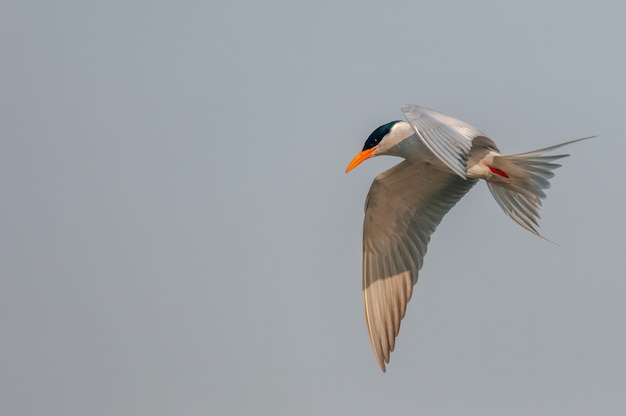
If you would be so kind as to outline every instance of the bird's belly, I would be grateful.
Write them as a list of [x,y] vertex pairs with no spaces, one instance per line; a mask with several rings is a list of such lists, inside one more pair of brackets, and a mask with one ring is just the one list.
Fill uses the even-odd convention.
[[[479,155],[483,152],[473,153],[475,154],[470,153],[468,160],[467,175],[468,178],[483,179],[487,179],[491,176],[491,172],[488,165],[493,165],[494,157],[499,156],[499,153],[493,151],[489,151]],[[473,160],[474,164],[471,164]]]

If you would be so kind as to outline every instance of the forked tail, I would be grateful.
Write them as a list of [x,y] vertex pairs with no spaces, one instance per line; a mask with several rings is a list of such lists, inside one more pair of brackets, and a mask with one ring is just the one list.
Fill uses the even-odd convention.
[[487,181],[488,187],[496,201],[506,214],[525,229],[543,238],[537,230],[539,226],[538,221],[540,219],[539,210],[546,196],[544,190],[550,187],[550,179],[555,175],[553,171],[562,165],[553,162],[570,155],[568,154],[548,155],[544,154],[573,143],[592,138],[597,136],[591,136],[570,141],[553,146],[529,152],[506,156],[497,156],[493,158],[492,167],[507,175],[507,180]]

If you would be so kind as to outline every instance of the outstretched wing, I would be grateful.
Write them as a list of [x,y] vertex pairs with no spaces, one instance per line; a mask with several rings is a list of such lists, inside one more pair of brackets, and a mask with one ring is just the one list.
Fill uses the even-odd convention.
[[445,165],[462,178],[466,178],[466,169],[468,156],[472,146],[472,139],[478,136],[486,136],[475,127],[462,121],[428,108],[416,105],[404,105],[401,109],[418,136],[424,143]]
[[470,179],[463,179],[454,174],[431,169],[427,164],[404,161],[379,175],[374,181],[366,198],[363,242],[363,292],[366,321],[373,349],[381,369],[385,372],[385,363],[389,362],[390,353],[394,348],[396,338],[409,301],[432,234],[445,215],[477,181]]

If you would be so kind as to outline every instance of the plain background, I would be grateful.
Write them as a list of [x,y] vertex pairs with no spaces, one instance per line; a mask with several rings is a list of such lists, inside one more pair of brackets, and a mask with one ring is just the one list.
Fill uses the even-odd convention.
[[[626,100],[625,8],[621,2],[472,1],[290,2],[96,1],[0,1],[0,413],[7,415],[305,415],[341,414],[498,415],[622,415],[626,410],[626,284],[624,266],[626,190],[623,179]],[[378,369],[364,323],[361,294],[361,230],[365,195],[375,175],[398,161],[391,158],[372,159],[346,176],[343,170],[374,128],[402,116],[399,107],[406,103],[424,104],[472,123],[492,137],[505,154],[526,151],[593,134],[601,137],[570,146],[542,211],[542,232],[558,246],[531,235],[506,218],[481,183],[449,213],[435,234],[386,375]]]

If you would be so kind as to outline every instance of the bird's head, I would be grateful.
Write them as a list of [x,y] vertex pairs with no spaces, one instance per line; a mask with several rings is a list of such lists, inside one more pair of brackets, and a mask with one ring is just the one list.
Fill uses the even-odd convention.
[[414,133],[410,124],[404,121],[396,120],[382,125],[374,130],[367,139],[363,148],[352,160],[346,169],[346,173],[353,169],[365,160],[375,156],[384,155],[395,155],[396,152],[392,152],[391,149]]

